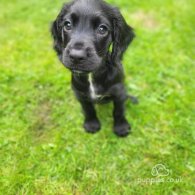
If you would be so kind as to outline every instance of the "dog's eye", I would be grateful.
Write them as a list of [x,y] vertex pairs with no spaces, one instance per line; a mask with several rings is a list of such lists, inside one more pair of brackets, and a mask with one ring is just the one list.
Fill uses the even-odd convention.
[[104,25],[100,25],[98,28],[98,33],[102,35],[104,35],[108,32],[108,28]]
[[67,31],[71,30],[72,29],[72,25],[70,21],[65,21],[64,26],[64,30]]

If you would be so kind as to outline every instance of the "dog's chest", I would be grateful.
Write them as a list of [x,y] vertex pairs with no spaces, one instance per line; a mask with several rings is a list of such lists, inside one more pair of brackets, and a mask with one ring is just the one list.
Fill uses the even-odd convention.
[[104,96],[101,89],[101,86],[97,86],[97,84],[93,82],[92,76],[90,73],[88,78],[89,84],[89,92],[91,99],[95,100],[103,98]]

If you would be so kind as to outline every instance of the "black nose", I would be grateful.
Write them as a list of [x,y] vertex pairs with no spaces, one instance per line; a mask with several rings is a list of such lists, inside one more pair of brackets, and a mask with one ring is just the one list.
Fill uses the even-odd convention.
[[78,62],[84,60],[86,57],[86,51],[83,49],[70,49],[69,52],[69,56],[71,59],[72,60],[76,62]]

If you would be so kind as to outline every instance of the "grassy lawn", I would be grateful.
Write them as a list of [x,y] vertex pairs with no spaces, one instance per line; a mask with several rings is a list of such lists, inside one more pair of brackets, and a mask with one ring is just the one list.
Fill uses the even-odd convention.
[[[97,106],[98,115],[102,123],[102,130],[94,135],[85,133],[82,127],[83,117],[80,106],[74,96],[70,86],[70,72],[63,67],[58,60],[52,48],[52,41],[49,30],[50,23],[56,16],[63,2],[55,0],[0,0],[0,7],[0,194],[5,195],[53,194],[96,195],[124,195],[138,194],[159,195],[163,194],[181,195],[194,195],[193,174],[195,167],[193,154],[194,150],[195,126],[193,117],[195,85],[194,79],[195,71],[193,58],[195,53],[194,47],[194,18],[195,0],[150,0],[146,1],[128,0],[107,0],[111,3],[119,7],[129,24],[134,27],[137,36],[125,55],[124,64],[126,75],[126,86],[129,92],[139,97],[140,105],[133,105],[127,101],[127,117],[132,125],[132,134],[123,139],[116,137],[112,132],[112,104]],[[169,174],[165,176],[161,174],[155,175],[150,172],[158,164],[164,164]]]

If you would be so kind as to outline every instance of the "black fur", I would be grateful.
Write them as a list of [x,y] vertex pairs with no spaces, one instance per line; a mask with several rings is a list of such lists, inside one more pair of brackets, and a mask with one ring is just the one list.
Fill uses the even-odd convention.
[[[134,37],[134,33],[132,28],[128,26],[118,9],[113,7],[102,0],[76,0],[64,5],[61,11],[54,22],[53,22],[51,30],[54,41],[54,48],[60,60],[66,67],[72,71],[72,87],[78,100],[81,104],[85,116],[84,127],[87,132],[95,133],[96,131],[100,130],[100,123],[96,115],[94,103],[99,102],[106,102],[112,100],[114,104],[113,119],[114,117],[114,132],[119,136],[126,136],[130,131],[130,126],[125,117],[124,101],[128,98],[123,83],[123,68],[121,62],[124,53],[130,43]],[[92,82],[97,94],[102,96],[100,97],[93,98],[90,89],[89,74],[92,74]]]

